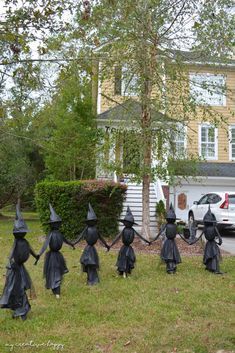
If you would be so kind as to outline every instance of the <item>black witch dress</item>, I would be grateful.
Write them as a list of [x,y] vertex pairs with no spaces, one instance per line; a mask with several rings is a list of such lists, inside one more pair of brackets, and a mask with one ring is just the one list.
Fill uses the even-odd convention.
[[28,259],[31,253],[37,260],[38,257],[31,248],[27,240],[21,237],[18,233],[16,238],[16,234],[14,243],[7,268],[6,278],[6,282],[4,288],[2,296],[0,299],[0,306],[3,308],[8,308],[14,311],[12,316],[13,318],[20,317],[24,320],[31,307],[26,293],[27,289],[28,290],[34,291],[31,279],[24,265],[24,264]]
[[[207,241],[204,249],[203,262],[206,267],[205,269],[216,274],[222,274],[224,273],[220,271],[220,267],[221,255],[220,250],[218,246],[222,244],[222,239],[216,225],[217,222],[215,217],[212,213],[210,208],[210,204],[209,204],[207,213],[205,214],[203,219],[204,227],[202,232],[199,237],[192,241],[190,245],[195,244],[202,236],[204,234]],[[216,242],[216,238],[218,238],[218,243]]]
[[85,247],[81,256],[80,261],[82,268],[83,272],[87,273],[87,284],[90,285],[94,285],[100,282],[99,281],[98,271],[100,267],[99,260],[99,258],[95,245],[99,239],[108,250],[110,248],[109,247],[105,240],[102,238],[97,229],[96,225],[87,225],[77,240],[74,244],[75,246],[80,240],[84,239],[87,243],[86,247]]
[[207,241],[205,247],[204,251],[203,262],[206,266],[207,270],[212,272],[219,273],[220,272],[220,268],[219,264],[221,260],[221,255],[220,250],[215,239],[219,235],[219,239],[221,238],[219,234],[218,235],[217,228],[213,225],[204,228],[204,234]]
[[181,259],[180,255],[175,239],[178,232],[177,231],[177,225],[175,224],[176,218],[175,212],[172,204],[171,203],[168,212],[167,210],[166,219],[167,223],[165,224],[158,234],[152,241],[152,242],[158,239],[158,238],[161,234],[165,233],[165,240],[162,247],[161,252],[161,258],[166,264],[166,270],[168,274],[173,274],[176,272],[177,268],[177,264],[181,263]]
[[175,272],[177,267],[176,265],[180,263],[181,263],[181,259],[179,251],[176,243],[175,240],[177,232],[177,228],[176,224],[175,224],[167,223],[162,231],[162,232],[165,230],[166,239],[165,240],[162,247],[161,252],[161,258],[166,264],[167,268],[167,272]]
[[[73,247],[73,244],[65,238],[61,232],[57,229],[52,229],[47,237],[41,250],[39,254],[41,256],[49,245],[50,250],[46,253],[45,257],[43,275],[46,280],[45,287],[52,290],[54,294],[60,294],[60,288],[62,281],[63,275],[67,273],[68,269],[64,257],[60,251],[62,247],[64,242]],[[52,225],[53,227],[53,222]]]
[[127,226],[124,227],[121,233],[119,233],[110,246],[110,248],[121,238],[122,238],[122,242],[123,244],[119,252],[116,264],[118,273],[121,275],[126,275],[131,274],[131,273],[135,266],[136,258],[134,250],[132,246],[130,245],[134,242],[135,235],[139,236],[142,240],[149,244],[149,242],[144,238],[133,228],[132,229],[133,223],[127,221],[123,221]]
[[123,273],[130,274],[131,274],[132,269],[133,270],[135,266],[136,258],[134,250],[131,245],[133,243],[135,235],[135,232],[133,228],[129,228],[125,227],[124,228],[122,232],[122,239],[123,245],[120,250],[118,256],[116,264],[119,274],[122,275]]

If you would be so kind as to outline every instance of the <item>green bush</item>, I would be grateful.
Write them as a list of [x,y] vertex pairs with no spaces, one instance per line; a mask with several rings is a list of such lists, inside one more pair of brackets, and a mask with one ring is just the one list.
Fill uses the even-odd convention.
[[166,210],[164,202],[162,200],[158,200],[160,201],[156,203],[156,215],[158,227],[159,231],[161,228],[162,224],[166,223]]
[[90,202],[98,218],[98,226],[101,236],[112,237],[116,235],[118,231],[118,220],[122,211],[123,203],[126,193],[126,186],[119,183],[108,181],[88,180],[90,181],[81,181],[63,182],[59,181],[55,182],[49,182],[45,181],[37,184],[35,190],[35,198],[37,210],[45,232],[49,232],[49,225],[44,223],[49,220],[50,213],[49,208],[49,203],[51,203],[57,214],[62,218],[63,222],[61,228],[62,232],[67,238],[72,239],[76,238],[79,233],[84,229],[88,208],[88,203]]

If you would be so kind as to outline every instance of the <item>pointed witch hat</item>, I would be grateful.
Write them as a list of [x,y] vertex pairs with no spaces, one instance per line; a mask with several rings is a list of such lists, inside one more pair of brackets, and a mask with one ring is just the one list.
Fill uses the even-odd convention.
[[62,219],[58,216],[50,203],[49,202],[50,214],[50,220],[46,223],[51,223],[62,222]]
[[171,204],[173,203],[171,203],[166,215],[166,219],[168,220],[169,219],[176,220],[176,216],[173,205]]
[[89,202],[87,216],[87,220],[85,221],[97,221],[97,217],[90,203]]
[[125,219],[119,219],[119,221],[123,223],[125,221],[127,221],[136,225],[138,225],[136,222],[135,224],[134,217],[129,206],[127,206],[126,214],[124,218]]
[[208,210],[204,216],[203,221],[205,223],[217,223],[215,216],[211,213],[211,210],[210,205],[209,203]]
[[21,214],[19,201],[16,206],[16,215],[14,223],[13,233],[25,233],[29,232],[29,230]]

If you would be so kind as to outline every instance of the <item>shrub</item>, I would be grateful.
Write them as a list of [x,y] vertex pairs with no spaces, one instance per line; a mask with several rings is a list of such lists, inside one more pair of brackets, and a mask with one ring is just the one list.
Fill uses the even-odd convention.
[[158,226],[159,231],[160,229],[162,225],[162,224],[166,223],[166,210],[164,202],[162,200],[158,200],[160,201],[156,203],[156,215]]
[[49,232],[49,225],[44,223],[48,222],[50,214],[49,207],[49,203],[51,203],[57,214],[61,217],[63,222],[61,228],[62,232],[67,238],[72,239],[76,238],[79,233],[84,229],[88,208],[88,203],[90,202],[98,218],[98,226],[101,236],[111,237],[116,235],[118,231],[118,219],[121,213],[126,192],[126,186],[119,183],[108,181],[88,180],[90,181],[79,181],[63,182],[59,181],[53,182],[44,181],[37,184],[35,190],[35,198],[37,210],[45,232]]

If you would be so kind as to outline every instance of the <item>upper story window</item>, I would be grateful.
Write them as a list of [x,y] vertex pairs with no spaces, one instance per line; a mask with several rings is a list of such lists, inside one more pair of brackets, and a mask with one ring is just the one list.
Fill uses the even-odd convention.
[[213,125],[207,124],[202,124],[199,128],[199,155],[208,160],[214,160],[218,159],[218,130]]
[[226,97],[224,92],[225,84],[225,78],[223,75],[209,74],[210,73],[202,74],[190,73],[190,94],[195,100],[197,104],[201,105],[222,106],[226,106]]
[[124,96],[137,96],[138,94],[138,89],[137,91],[138,85],[138,79],[136,74],[131,73],[127,66],[123,66],[122,68],[121,87],[121,95]]
[[235,160],[235,125],[231,125],[230,128],[230,140],[229,138],[230,142],[230,160]]
[[186,126],[184,125],[179,123],[178,125],[177,123],[176,129],[172,132],[172,136],[174,145],[174,152],[173,150],[174,156],[178,159],[182,159],[186,157],[186,145],[187,141],[186,136]]
[[133,74],[134,73],[131,74],[130,70],[128,70],[127,66],[117,66],[115,67],[114,76],[115,77],[114,84],[114,94],[116,95],[129,96],[138,96],[138,89],[137,91],[138,86],[138,82],[137,75]]

